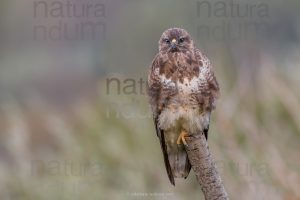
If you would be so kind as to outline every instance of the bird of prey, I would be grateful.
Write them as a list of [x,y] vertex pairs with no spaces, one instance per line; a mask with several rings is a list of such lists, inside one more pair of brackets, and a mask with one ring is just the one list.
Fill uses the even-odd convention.
[[184,29],[176,28],[170,28],[163,33],[159,41],[159,52],[155,57],[150,68],[148,79],[148,91],[149,101],[152,109],[156,132],[160,142],[164,158],[165,165],[170,182],[175,186],[175,178],[186,178],[190,172],[191,166],[184,147],[186,145],[185,136],[199,133],[204,134],[207,140],[211,112],[215,107],[216,100],[219,95],[219,86],[212,69],[210,61],[201,51],[197,49],[191,37]]

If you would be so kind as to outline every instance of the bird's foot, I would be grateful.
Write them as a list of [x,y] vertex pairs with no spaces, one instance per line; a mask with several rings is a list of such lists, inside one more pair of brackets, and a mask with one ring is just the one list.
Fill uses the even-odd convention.
[[186,140],[185,141],[185,136],[189,135],[188,134],[185,130],[182,130],[177,140],[177,142],[178,146],[181,142],[182,140],[182,143],[186,146],[188,146]]

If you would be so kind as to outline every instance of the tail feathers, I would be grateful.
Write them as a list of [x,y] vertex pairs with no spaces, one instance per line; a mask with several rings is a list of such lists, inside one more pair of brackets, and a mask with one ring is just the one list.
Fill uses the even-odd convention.
[[173,176],[176,178],[187,178],[188,175],[190,171],[191,167],[190,163],[188,159],[187,154],[183,146],[178,146],[176,143],[176,147],[173,147],[173,151],[169,152],[168,159],[169,157],[169,162],[171,167]]
[[178,145],[177,142],[178,134],[175,133],[170,131],[171,132],[163,132],[161,139],[161,144],[164,156],[164,159],[167,172],[171,183],[175,186],[175,182],[174,178],[186,178],[188,175],[190,171],[191,167],[186,151],[183,145],[183,144]]

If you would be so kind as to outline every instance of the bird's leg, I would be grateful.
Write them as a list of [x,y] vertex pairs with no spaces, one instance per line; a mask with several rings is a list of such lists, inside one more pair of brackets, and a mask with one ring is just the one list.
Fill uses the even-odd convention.
[[184,137],[188,135],[188,133],[184,130],[182,130],[177,140],[177,142],[178,146],[181,142],[182,141],[185,146],[188,146]]

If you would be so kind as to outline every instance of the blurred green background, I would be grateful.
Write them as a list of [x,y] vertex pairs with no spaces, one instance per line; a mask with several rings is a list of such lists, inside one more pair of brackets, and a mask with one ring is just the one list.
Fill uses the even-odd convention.
[[158,40],[165,29],[176,26],[184,28],[192,35],[198,48],[208,55],[212,63],[221,88],[221,97],[213,114],[209,138],[209,146],[231,199],[251,199],[293,200],[300,199],[300,64],[300,2],[295,0],[253,1],[221,0],[206,1],[198,0],[185,1],[177,0],[152,1],[140,0],[52,0],[48,1],[30,0],[5,0],[0,2],[0,192],[0,199],[8,200],[29,199],[104,199],[204,199],[193,172],[184,180],[177,180],[176,188],[170,184],[166,174],[158,139],[155,133],[145,91],[145,84],[149,66],[158,49]]

